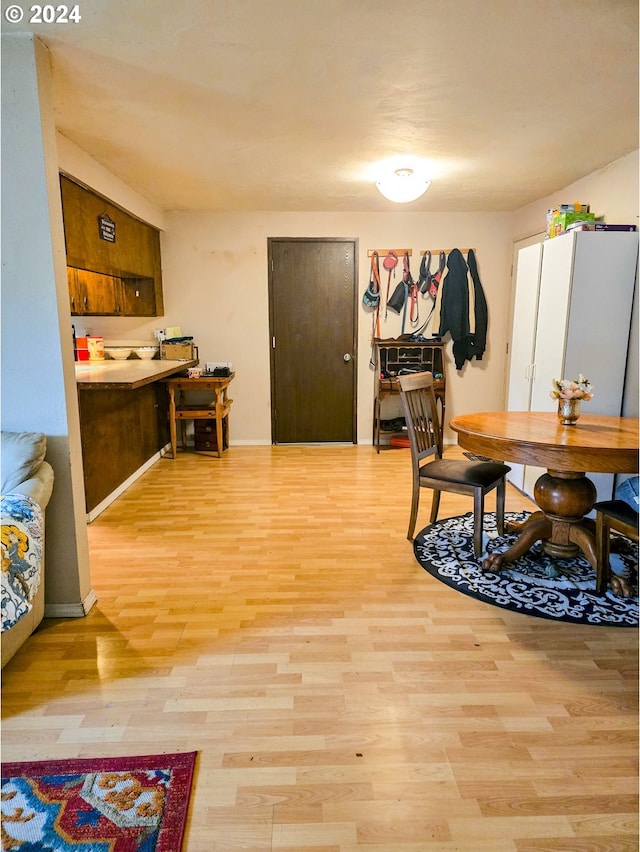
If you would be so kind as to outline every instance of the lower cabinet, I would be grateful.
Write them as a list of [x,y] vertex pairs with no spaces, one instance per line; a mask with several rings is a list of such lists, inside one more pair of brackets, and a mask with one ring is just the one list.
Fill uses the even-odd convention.
[[169,442],[167,394],[164,386],[157,381],[136,389],[79,389],[79,403],[82,451],[84,471],[86,511],[90,512],[104,500]]

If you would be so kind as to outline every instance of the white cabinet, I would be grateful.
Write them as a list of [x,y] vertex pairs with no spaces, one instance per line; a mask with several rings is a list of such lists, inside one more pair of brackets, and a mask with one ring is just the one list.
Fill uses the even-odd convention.
[[[518,254],[510,359],[507,409],[512,410],[555,411],[558,403],[549,396],[553,378],[575,379],[581,373],[588,377],[595,389],[594,399],[582,405],[585,413],[621,415],[638,251],[638,234],[626,232],[575,232],[524,248]],[[544,469],[513,464],[509,481],[531,496],[535,482]],[[598,499],[610,499],[613,485],[613,476],[599,474],[590,476],[598,490]]]

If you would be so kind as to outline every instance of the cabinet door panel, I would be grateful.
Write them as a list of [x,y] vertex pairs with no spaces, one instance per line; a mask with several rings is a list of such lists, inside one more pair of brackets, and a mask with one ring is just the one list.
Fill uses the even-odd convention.
[[508,391],[508,410],[525,411],[529,409],[531,389],[531,370],[534,359],[534,350],[539,287],[540,270],[542,255],[542,244],[538,243],[521,249],[518,255],[516,280],[517,284],[514,305],[513,322],[510,349],[510,367]]
[[117,278],[113,276],[76,269],[77,292],[82,314],[103,315],[122,314],[122,282]]
[[637,235],[629,233],[608,233],[596,234],[587,232],[574,235],[576,243],[572,293],[567,336],[567,349],[565,361],[565,375],[571,379],[581,373],[589,378],[595,389],[595,396],[583,409],[588,412],[618,416],[621,412],[637,256]]
[[[118,270],[117,250],[125,214],[109,204],[101,198],[89,192],[72,181],[61,177],[61,190],[67,261],[68,266],[88,269],[108,273],[112,273]],[[99,217],[106,213],[116,222],[116,242],[112,243],[100,238],[99,225]]]
[[156,235],[153,229],[138,220],[127,216],[124,226],[118,239],[118,248],[117,257],[119,270],[123,275],[127,273],[137,275],[141,277],[154,277],[154,252],[153,245]]
[[540,283],[535,349],[535,365],[531,396],[531,411],[555,411],[558,403],[550,397],[553,378],[564,378],[564,365],[569,303],[571,287],[574,241],[569,239],[556,238],[545,242],[543,252]]
[[128,316],[152,316],[156,315],[155,309],[156,305],[155,300],[155,287],[153,278],[122,278],[122,284],[123,306],[122,304],[123,313]]
[[72,315],[81,315],[83,312],[83,303],[78,285],[77,276],[77,270],[71,267],[67,267],[67,275],[69,295],[69,299],[70,311]]

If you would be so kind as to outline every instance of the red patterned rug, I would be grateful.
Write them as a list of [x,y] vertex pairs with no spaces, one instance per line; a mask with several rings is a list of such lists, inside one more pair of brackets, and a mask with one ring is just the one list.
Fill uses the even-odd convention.
[[1,849],[19,852],[155,852],[181,852],[195,763],[196,752],[117,758],[106,758],[16,763],[2,763],[1,809],[2,813]]

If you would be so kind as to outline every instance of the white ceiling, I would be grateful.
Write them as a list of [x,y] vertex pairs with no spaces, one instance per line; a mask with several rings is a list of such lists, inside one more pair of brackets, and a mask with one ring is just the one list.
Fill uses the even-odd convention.
[[[60,131],[134,189],[164,210],[415,211],[509,211],[548,194],[638,148],[638,2],[632,0],[382,0],[79,0],[80,24],[4,25],[4,33],[30,29],[42,37],[52,54],[56,119]],[[433,185],[422,199],[400,207],[381,198],[374,186],[377,165],[395,155],[411,155],[425,166]]]

